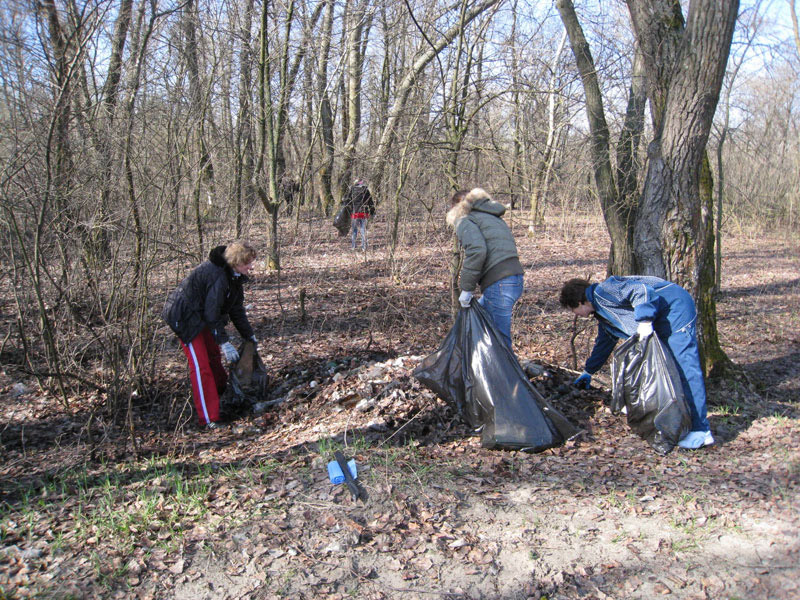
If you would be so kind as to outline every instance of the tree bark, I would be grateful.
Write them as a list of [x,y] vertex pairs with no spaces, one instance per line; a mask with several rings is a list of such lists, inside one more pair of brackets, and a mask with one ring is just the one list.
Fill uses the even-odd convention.
[[643,128],[644,108],[640,81],[633,77],[626,117],[617,148],[617,172],[612,167],[610,149],[610,135],[605,116],[602,96],[592,55],[571,0],[559,0],[557,6],[567,32],[584,88],[590,132],[590,153],[595,183],[605,221],[612,241],[608,261],[608,273],[622,275],[634,273],[631,226],[635,208],[634,204],[637,175],[635,155]]
[[701,353],[706,360],[724,355],[718,343],[715,315],[707,303],[713,304],[713,261],[707,258],[713,250],[713,236],[706,233],[712,213],[704,203],[701,186],[703,163],[706,159],[706,146],[723,79],[738,8],[738,0],[697,0],[692,2],[684,28],[679,3],[673,0],[627,0],[637,40],[643,50],[656,135],[648,150],[649,163],[634,230],[634,260],[638,273],[662,277],[680,284],[690,292],[698,303],[698,327],[701,343]]

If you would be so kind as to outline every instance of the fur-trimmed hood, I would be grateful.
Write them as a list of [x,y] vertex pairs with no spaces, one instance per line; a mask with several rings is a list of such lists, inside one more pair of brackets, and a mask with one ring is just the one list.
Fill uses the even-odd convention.
[[481,188],[474,188],[465,196],[463,200],[451,208],[448,212],[446,217],[446,221],[449,226],[455,227],[460,219],[466,216],[474,210],[487,213],[497,217],[502,217],[506,211],[506,207],[502,204],[493,200],[486,191]]

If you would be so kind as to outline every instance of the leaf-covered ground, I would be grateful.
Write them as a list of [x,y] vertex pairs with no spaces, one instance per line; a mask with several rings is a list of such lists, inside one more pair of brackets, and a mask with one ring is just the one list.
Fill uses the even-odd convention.
[[[520,224],[514,227],[526,272],[526,290],[514,318],[516,355],[541,368],[531,371],[533,384],[585,433],[561,447],[536,454],[485,450],[454,411],[409,375],[421,358],[434,350],[449,329],[448,282],[449,232],[421,223],[404,233],[400,250],[391,258],[383,222],[371,228],[372,249],[357,253],[324,222],[284,230],[281,277],[258,270],[246,297],[272,383],[256,414],[232,411],[228,428],[207,433],[196,428],[183,356],[168,330],[163,331],[164,354],[152,396],[136,405],[135,442],[100,410],[87,422],[101,398],[75,398],[68,412],[9,367],[2,370],[0,394],[0,598],[447,598],[451,599],[760,598],[787,600],[800,596],[798,520],[800,357],[800,249],[795,241],[763,234],[726,239],[718,317],[722,346],[741,371],[734,378],[709,384],[710,420],[718,445],[704,450],[657,455],[609,410],[608,370],[596,377],[593,389],[579,393],[567,384],[575,376],[570,340],[575,326],[578,365],[591,347],[593,328],[559,309],[556,294],[562,282],[573,275],[602,279],[607,239],[599,223],[572,221],[528,237]],[[355,458],[365,499],[354,501],[344,485],[331,486],[325,468],[335,449]]]

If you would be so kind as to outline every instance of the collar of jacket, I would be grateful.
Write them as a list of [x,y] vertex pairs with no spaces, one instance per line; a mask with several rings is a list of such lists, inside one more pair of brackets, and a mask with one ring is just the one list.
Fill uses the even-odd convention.
[[446,223],[452,227],[455,227],[458,221],[469,214],[472,211],[474,204],[480,200],[492,200],[487,192],[481,188],[474,188],[457,204],[449,210],[446,217]]
[[590,303],[594,305],[594,291],[598,284],[596,283],[592,283],[594,284],[590,284],[588,288],[586,288],[585,293],[586,300]]
[[[224,257],[225,245],[221,245],[212,249],[209,253],[209,261],[216,266],[225,268],[225,270],[229,280],[233,280],[237,274],[233,271],[232,267],[228,264]],[[240,280],[243,284],[249,282],[249,277],[245,275],[239,274],[238,280]]]

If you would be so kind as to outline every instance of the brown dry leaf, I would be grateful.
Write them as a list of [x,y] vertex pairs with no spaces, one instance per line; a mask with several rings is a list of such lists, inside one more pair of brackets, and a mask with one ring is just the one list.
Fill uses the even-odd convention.
[[180,559],[174,563],[168,566],[168,570],[172,573],[177,575],[183,573],[185,565],[184,559]]
[[653,591],[658,594],[664,595],[668,595],[672,593],[669,587],[664,584],[658,581],[653,587]]

